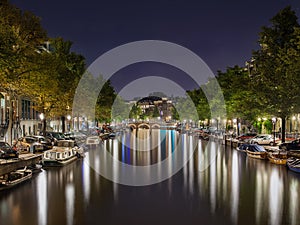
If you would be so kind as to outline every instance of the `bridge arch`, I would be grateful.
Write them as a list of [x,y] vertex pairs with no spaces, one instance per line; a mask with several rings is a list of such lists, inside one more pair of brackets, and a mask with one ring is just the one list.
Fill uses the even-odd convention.
[[154,129],[160,129],[161,125],[160,127],[160,124],[152,124],[151,128],[152,127]]
[[142,123],[138,125],[138,128],[150,129],[150,125],[146,123]]
[[129,127],[133,129],[136,129],[137,128],[136,124],[128,124]]

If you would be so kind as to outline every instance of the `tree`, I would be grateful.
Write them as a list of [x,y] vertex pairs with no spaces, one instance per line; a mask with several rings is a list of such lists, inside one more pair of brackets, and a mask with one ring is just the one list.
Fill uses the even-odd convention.
[[96,109],[96,120],[100,122],[102,121],[109,122],[111,121],[112,115],[112,108],[116,95],[115,91],[111,84],[110,80],[106,81],[103,81],[103,77],[99,75],[98,79],[102,81],[96,81],[96,83],[101,83],[105,82],[101,90],[97,100]]
[[196,107],[199,119],[202,120],[210,119],[211,118],[209,106],[207,99],[204,93],[201,88],[190,91],[187,91],[188,94],[194,103]]
[[55,79],[57,82],[57,91],[55,94],[56,100],[53,105],[52,116],[56,117],[60,117],[62,121],[62,131],[65,132],[65,121],[66,115],[70,113],[70,107],[71,109],[76,88],[81,77],[84,72],[85,66],[85,60],[83,56],[70,51],[73,43],[69,41],[65,41],[61,38],[55,38],[50,41],[52,44],[53,50],[51,53],[51,58],[53,59],[51,64],[55,70],[49,77],[49,80]]
[[260,113],[261,109],[257,103],[257,99],[256,92],[251,87],[250,78],[248,73],[245,69],[238,66],[230,67],[224,72],[218,71],[217,79],[220,85],[225,99],[227,115],[230,118],[239,118],[253,122],[259,113]]
[[130,110],[129,106],[125,102],[122,98],[121,96],[117,95],[114,101],[114,103],[112,109],[112,118],[118,121],[121,121],[125,119],[129,118],[129,114]]
[[131,109],[129,116],[130,119],[139,119],[141,114],[142,114],[142,109],[136,104],[134,104]]
[[46,32],[41,26],[39,18],[27,11],[23,12],[19,9],[11,5],[6,1],[1,1],[0,10],[1,17],[0,18],[0,70],[1,88],[7,91],[17,93],[22,93],[24,87],[32,83],[27,82],[29,74],[35,72],[36,68],[34,59],[38,54],[37,47],[46,40]]
[[16,119],[15,101],[19,95],[24,94],[24,90],[30,90],[34,83],[30,81],[32,74],[36,73],[39,69],[36,65],[35,59],[39,53],[37,47],[46,40],[46,32],[41,26],[40,19],[29,12],[25,11],[24,12],[14,6],[10,5],[7,1],[3,0],[0,4],[0,15],[1,13],[0,22],[0,78],[1,82],[0,87],[1,91],[7,92],[10,97],[10,103],[9,101],[10,109],[7,118],[9,118],[6,128],[8,131],[9,142],[11,142],[13,130],[13,119]]
[[300,56],[300,35],[299,26],[295,12],[291,10],[291,7],[286,7],[271,19],[272,26],[268,27],[263,27],[260,34],[259,43],[261,48],[253,53],[253,57],[255,60],[255,70],[253,70],[251,78],[251,83],[257,94],[258,104],[262,105],[265,113],[282,118],[282,141],[285,142],[286,119],[291,113],[295,112],[295,109],[299,109],[300,99],[299,90],[300,92],[300,72],[299,68]]

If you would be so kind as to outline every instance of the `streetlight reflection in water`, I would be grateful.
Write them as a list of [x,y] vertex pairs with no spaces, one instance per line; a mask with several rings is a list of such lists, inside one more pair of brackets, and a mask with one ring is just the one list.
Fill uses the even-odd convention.
[[[150,131],[141,129],[139,134],[133,132],[122,135],[120,139],[108,140],[98,147],[87,151],[85,159],[77,161],[62,168],[49,168],[35,175],[32,180],[21,185],[9,191],[0,193],[0,224],[10,225],[18,223],[35,225],[70,224],[154,224],[160,221],[166,224],[226,224],[251,224],[255,225],[266,224],[287,224],[296,225],[300,219],[299,198],[300,194],[299,185],[300,175],[287,170],[285,166],[274,165],[264,160],[250,159],[246,154],[224,146],[216,142],[207,142],[186,134],[179,134],[173,131],[152,130],[151,138],[146,138],[145,134]],[[157,170],[147,169],[147,176],[162,176],[163,172],[172,172],[177,165],[190,158],[189,162],[173,176],[161,183],[140,187],[133,187],[114,183],[104,178],[97,173],[97,169],[106,169],[114,177],[119,178],[124,172],[123,167],[130,164],[139,167],[150,165],[157,165]],[[104,154],[110,154],[123,164],[109,164],[99,158],[101,150]],[[158,163],[171,158],[165,167]],[[139,147],[150,148],[150,151],[137,151]],[[188,156],[195,150],[192,157]],[[139,143],[142,137],[146,139]]]

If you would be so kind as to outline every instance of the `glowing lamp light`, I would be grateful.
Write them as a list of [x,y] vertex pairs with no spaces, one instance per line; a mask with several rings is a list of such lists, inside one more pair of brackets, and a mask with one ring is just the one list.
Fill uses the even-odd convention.
[[41,120],[44,120],[45,118],[45,116],[42,112],[39,116]]

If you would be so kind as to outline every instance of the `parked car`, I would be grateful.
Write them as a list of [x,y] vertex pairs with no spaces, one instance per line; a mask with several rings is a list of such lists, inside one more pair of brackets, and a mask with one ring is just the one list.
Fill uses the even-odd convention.
[[3,141],[0,141],[0,158],[3,159],[17,158],[19,157],[19,153],[15,150],[7,143]]
[[34,137],[28,136],[23,137],[19,138],[15,144],[18,150],[30,152],[34,153],[38,151],[43,151],[44,149],[43,145],[37,141]]
[[296,139],[298,140],[293,140],[295,141],[281,143],[279,146],[279,149],[290,151],[288,150],[300,150],[300,139]]
[[237,137],[237,140],[242,141],[248,141],[248,140],[253,138],[258,135],[256,134],[258,133],[245,133]]
[[249,141],[251,144],[268,145],[274,145],[276,144],[276,140],[274,140],[273,136],[269,134],[260,134],[262,135],[258,135],[249,140]]
[[34,135],[36,136],[30,136],[33,138],[38,142],[43,145],[43,150],[47,150],[52,149],[53,146],[51,140],[48,138],[43,137],[45,136]]
[[50,139],[52,143],[53,146],[54,144],[56,147],[59,140],[64,140],[66,139],[63,133],[59,132],[50,131],[46,131],[44,135],[43,135],[44,137]]

